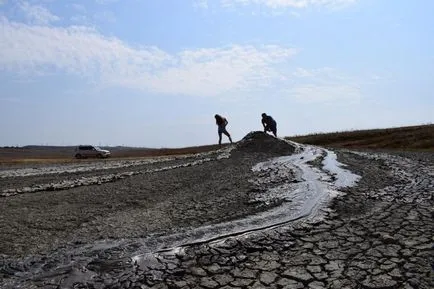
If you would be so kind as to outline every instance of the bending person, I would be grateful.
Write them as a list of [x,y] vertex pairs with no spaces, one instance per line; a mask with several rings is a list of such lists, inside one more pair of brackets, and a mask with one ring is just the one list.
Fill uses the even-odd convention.
[[262,113],[262,119],[261,121],[264,128],[264,132],[266,133],[269,131],[271,131],[276,138],[277,136],[277,124],[275,120],[270,116],[265,113]]
[[229,133],[226,129],[226,127],[228,123],[227,119],[217,114],[215,116],[217,126],[218,126],[219,144],[220,146],[221,144],[222,138],[222,134],[225,134],[229,139],[232,144],[232,141],[231,137]]

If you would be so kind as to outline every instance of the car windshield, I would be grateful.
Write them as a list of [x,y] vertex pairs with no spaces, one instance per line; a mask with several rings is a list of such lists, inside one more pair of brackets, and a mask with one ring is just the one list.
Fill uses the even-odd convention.
[[102,150],[100,147],[96,146],[93,147],[97,150]]

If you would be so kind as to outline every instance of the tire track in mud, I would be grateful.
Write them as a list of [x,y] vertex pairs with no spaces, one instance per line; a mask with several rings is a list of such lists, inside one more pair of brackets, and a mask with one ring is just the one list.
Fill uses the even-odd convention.
[[[92,164],[87,164],[83,166],[75,165],[68,165],[52,168],[24,169],[14,174],[11,170],[0,172],[0,179],[26,177],[33,177],[60,174],[55,179],[63,178],[60,175],[64,176],[63,180],[55,182],[37,184],[24,187],[4,189],[0,191],[0,197],[11,197],[19,194],[32,193],[46,191],[56,191],[65,190],[82,186],[100,185],[104,183],[113,182],[137,175],[160,172],[180,168],[200,165],[206,162],[227,158],[229,157],[230,151],[235,147],[228,147],[228,148],[214,152],[203,153],[190,156],[174,157],[169,157],[136,161],[123,161],[112,164],[106,165],[100,163]],[[122,168],[125,171],[117,173],[105,174],[100,172]],[[100,175],[96,176],[86,176],[95,169],[99,170]],[[146,165],[157,165],[157,168],[147,169],[140,169]],[[68,178],[68,175],[85,173],[85,176]],[[163,165],[168,162],[175,163],[171,165]]]
[[196,157],[201,158],[212,157],[221,154],[225,155],[233,148],[229,147],[221,150],[202,153],[176,156],[170,156],[151,158],[147,158],[127,160],[114,160],[96,161],[81,163],[53,165],[42,165],[40,164],[36,167],[32,167],[9,169],[4,169],[0,170],[0,179],[4,178],[21,177],[26,177],[47,175],[69,173],[69,174],[91,172],[136,167],[157,163],[166,162],[177,160],[184,160]]

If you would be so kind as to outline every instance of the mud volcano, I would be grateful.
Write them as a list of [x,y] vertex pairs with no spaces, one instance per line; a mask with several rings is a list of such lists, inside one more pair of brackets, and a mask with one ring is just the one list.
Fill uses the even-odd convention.
[[248,153],[263,153],[275,155],[289,155],[294,153],[295,147],[290,144],[282,139],[276,138],[270,135],[260,131],[253,131],[246,135],[237,145],[236,151]]
[[[99,161],[68,165],[47,164],[33,171],[26,167],[0,171],[0,188],[13,189],[15,194],[0,195],[0,288],[102,288],[106,289],[137,288],[432,288],[432,218],[433,158],[424,161],[414,154],[404,156],[331,150],[313,146],[293,144],[260,132],[251,132],[235,145],[202,154],[151,159]],[[347,185],[355,176],[337,163],[339,158],[362,177],[355,188]],[[337,198],[333,210],[322,210],[331,196]],[[348,193],[344,196],[338,194],[343,190]],[[359,204],[370,204],[360,208]]]

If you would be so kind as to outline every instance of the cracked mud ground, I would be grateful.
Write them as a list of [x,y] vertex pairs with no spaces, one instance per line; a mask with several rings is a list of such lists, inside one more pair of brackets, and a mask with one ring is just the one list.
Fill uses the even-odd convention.
[[143,282],[151,288],[434,288],[433,277],[433,195],[434,191],[433,172],[433,155],[428,155],[420,160],[402,157],[384,155],[372,158],[367,155],[356,154],[349,152],[339,152],[339,159],[361,174],[362,178],[357,187],[348,189],[346,196],[336,199],[332,205],[333,212],[329,213],[325,220],[314,224],[301,224],[269,230],[241,238],[228,239],[223,242],[192,247],[187,248],[183,254],[157,256],[160,263],[149,271],[138,271],[119,286]]
[[[188,245],[177,251],[155,252],[147,257],[147,262],[132,262],[127,258],[120,258],[125,248],[101,251],[101,255],[83,267],[56,268],[54,275],[43,275],[35,279],[27,276],[21,284],[21,288],[288,288],[434,288],[434,245],[434,155],[429,153],[377,154],[337,151],[339,161],[348,165],[348,169],[362,176],[356,187],[344,189],[345,194],[334,199],[322,220],[312,223],[303,221],[274,228],[222,239],[215,242]],[[252,177],[251,167],[261,161],[290,151],[268,154],[258,150],[238,155],[236,151],[226,160],[215,160],[197,165],[135,176],[109,183],[45,192],[26,193],[0,199],[2,211],[1,251],[3,258],[0,271],[4,288],[14,288],[13,281],[34,264],[40,262],[50,268],[50,263],[42,260],[56,257],[51,251],[60,246],[60,251],[74,242],[89,242],[102,238],[131,238],[143,236],[150,232],[164,232],[175,231],[180,227],[195,226],[220,222],[220,218],[230,220],[268,208],[249,202],[249,193],[257,190],[246,180]],[[50,209],[62,199],[65,204],[56,210]],[[70,223],[58,218],[72,217]],[[213,183],[208,179],[221,180]]]

